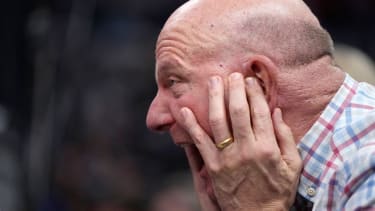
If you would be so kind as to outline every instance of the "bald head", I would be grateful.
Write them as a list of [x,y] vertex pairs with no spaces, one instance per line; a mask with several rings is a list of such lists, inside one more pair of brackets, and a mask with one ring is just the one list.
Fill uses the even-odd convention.
[[333,47],[332,41],[329,35],[321,26],[319,22],[302,0],[191,0],[174,12],[165,25],[159,37],[159,42],[161,41],[172,32],[190,36],[194,42],[189,43],[192,47],[191,55],[195,55],[198,53],[219,56],[226,58],[231,55],[245,54],[261,54],[267,56],[280,65],[299,65],[309,63],[326,55],[332,55]]

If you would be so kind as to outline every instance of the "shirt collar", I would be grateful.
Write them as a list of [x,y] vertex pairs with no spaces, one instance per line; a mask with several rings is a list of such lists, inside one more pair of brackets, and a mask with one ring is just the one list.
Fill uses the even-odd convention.
[[329,140],[335,128],[335,124],[339,119],[345,108],[347,107],[356,91],[358,83],[346,73],[344,82],[330,102],[323,111],[318,120],[313,125],[300,141],[297,146],[299,150],[304,166],[301,176],[299,188],[298,190],[301,195],[314,202],[315,191],[317,191],[322,182],[320,177],[322,173],[326,168],[328,156],[332,153],[329,146]]

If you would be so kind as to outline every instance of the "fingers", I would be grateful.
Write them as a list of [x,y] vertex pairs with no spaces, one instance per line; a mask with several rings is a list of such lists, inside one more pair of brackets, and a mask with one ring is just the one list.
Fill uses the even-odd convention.
[[209,122],[214,139],[217,144],[224,140],[232,136],[229,129],[228,122],[226,115],[224,92],[224,86],[221,78],[217,76],[210,77],[209,86]]
[[266,100],[262,89],[254,78],[246,78],[246,90],[250,107],[251,112],[250,113],[252,121],[254,133],[256,137],[256,140],[264,142],[269,142],[265,144],[270,144],[270,146],[276,146],[276,139],[270,137],[274,137],[274,131],[270,113],[269,106]]
[[190,109],[186,107],[183,107],[180,111],[182,115],[183,122],[181,124],[188,133],[193,140],[196,146],[200,152],[205,163],[208,164],[212,163],[216,163],[216,156],[217,150],[215,145],[211,139],[201,127],[198,123],[194,115]]
[[184,147],[185,151],[189,164],[190,168],[192,172],[193,180],[196,193],[200,204],[203,211],[218,211],[220,210],[217,204],[211,200],[209,196],[205,190],[205,183],[201,178],[199,174],[200,166],[202,166],[201,162],[203,162],[199,158],[197,150],[194,146],[190,145]]
[[285,123],[282,118],[282,113],[280,109],[276,108],[273,113],[272,118],[275,129],[275,131],[279,146],[281,155],[287,163],[291,168],[296,169],[301,168],[302,163],[298,150],[297,150],[295,141],[291,130]]
[[232,124],[234,138],[238,144],[243,144],[240,142],[247,142],[252,140],[252,133],[250,115],[249,107],[246,95],[245,89],[245,85],[244,80],[242,74],[238,73],[232,73],[229,78],[229,106],[230,116]]

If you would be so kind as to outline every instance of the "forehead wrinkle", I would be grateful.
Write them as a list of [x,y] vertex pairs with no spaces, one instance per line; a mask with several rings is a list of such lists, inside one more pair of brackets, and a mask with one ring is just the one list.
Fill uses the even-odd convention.
[[186,35],[184,35],[184,31],[179,27],[176,27],[172,29],[166,29],[164,28],[160,34],[156,45],[156,52],[157,52],[162,48],[169,45],[173,46],[173,44],[175,44],[179,47],[186,47],[187,44]]
[[157,70],[162,72],[160,73],[168,73],[172,72],[172,70],[176,69],[187,68],[189,60],[187,58],[189,57],[187,41],[178,31],[170,31],[173,33],[161,35],[159,38],[156,50]]
[[188,40],[184,34],[184,32],[178,29],[170,29],[164,30],[164,28],[160,35],[158,40],[155,52],[156,60],[164,60],[173,59],[174,56],[178,61],[179,59],[180,63],[188,58],[189,58],[189,49]]
[[182,60],[172,54],[168,54],[170,55],[166,55],[166,57],[159,59],[161,60],[157,62],[157,69],[156,74],[160,77],[165,77],[165,76],[170,74],[179,75],[181,74],[185,76],[189,75],[190,71],[191,73],[189,66]]
[[173,71],[174,70],[180,69],[182,66],[178,60],[179,59],[172,58],[164,60],[163,60],[157,64],[159,73],[169,73]]
[[201,19],[198,21],[180,19],[176,21],[171,21],[171,23],[166,25],[162,31],[158,39],[156,52],[157,56],[161,53],[166,46],[170,46],[173,48],[178,48],[178,55],[185,60],[188,60],[193,63],[197,62],[201,62],[201,59],[205,59],[214,55],[218,44],[223,42],[224,33],[220,32],[216,29],[215,28],[218,24],[208,20]]
[[184,45],[181,44],[172,40],[164,40],[156,52],[156,59],[159,59],[163,57],[163,55],[166,55],[171,54],[176,56],[180,58],[184,58],[186,54],[183,49],[184,49]]

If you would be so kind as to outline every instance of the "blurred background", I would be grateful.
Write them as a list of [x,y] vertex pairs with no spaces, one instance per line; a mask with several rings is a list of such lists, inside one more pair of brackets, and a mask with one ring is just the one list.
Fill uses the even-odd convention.
[[[0,211],[198,211],[188,167],[182,149],[174,146],[168,135],[153,134],[147,131],[145,120],[147,109],[156,91],[154,79],[154,45],[161,27],[171,12],[185,1],[181,0],[138,1],[120,0],[14,0],[1,2],[0,25]],[[375,19],[374,14],[375,2],[371,0],[306,0],[323,25],[332,35],[337,45],[336,57],[340,65],[359,80],[375,83],[375,73],[373,61],[375,57]]]

